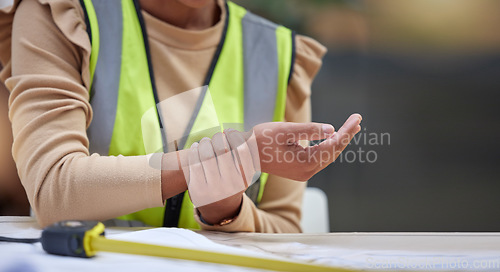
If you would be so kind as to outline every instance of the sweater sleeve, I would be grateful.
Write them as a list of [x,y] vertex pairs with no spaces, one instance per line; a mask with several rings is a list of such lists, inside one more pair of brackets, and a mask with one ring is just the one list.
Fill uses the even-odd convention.
[[82,11],[76,1],[59,0],[53,1],[42,1],[27,0],[20,3],[14,17],[12,34],[11,77],[6,80],[6,85],[11,92],[9,100],[9,117],[12,123],[14,141],[12,149],[20,177],[38,221],[42,227],[60,220],[72,219],[91,220],[104,220],[148,208],[162,205],[161,182],[161,171],[150,167],[146,156],[118,157],[89,154],[86,130],[92,119],[92,110],[88,100],[88,72],[82,70],[82,62],[88,61],[90,43],[86,34]]
[[[244,194],[242,205],[240,213],[232,223],[222,226],[212,226],[202,223],[196,213],[196,219],[203,229],[230,232],[244,231],[251,232],[265,232],[280,233],[301,232],[300,224],[302,201],[304,191],[306,186],[306,182],[299,182],[276,176],[270,175],[266,184],[261,202],[257,206]],[[322,58],[326,52],[326,48],[313,39],[304,36],[296,35],[296,55],[293,73],[287,92],[285,115],[285,120],[291,122],[311,122],[311,103],[310,99],[312,82],[320,68],[322,63]]]

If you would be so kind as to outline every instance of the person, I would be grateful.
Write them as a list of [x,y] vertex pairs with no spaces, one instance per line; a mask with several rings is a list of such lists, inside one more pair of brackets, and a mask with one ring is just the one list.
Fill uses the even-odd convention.
[[[310,85],[320,66],[325,48],[312,39],[301,36],[252,14],[231,2],[210,0],[68,1],[25,0],[16,2],[0,19],[1,29],[12,30],[12,40],[5,40],[0,46],[11,46],[12,52],[2,50],[1,62],[7,66],[0,75],[11,92],[9,103],[14,138],[13,153],[20,177],[38,221],[43,226],[65,219],[81,219],[104,220],[117,217],[131,221],[138,220],[153,226],[174,226],[224,231],[300,232],[300,208],[305,183],[292,180],[306,180],[333,161],[359,129],[361,117],[354,114],[336,134],[330,125],[310,123]],[[186,194],[191,178],[200,173],[200,163],[193,163],[190,155],[202,154],[202,147],[216,146],[212,129],[196,138],[190,136],[204,130],[203,124],[210,115],[209,99],[213,104],[217,123],[244,123],[244,128],[250,128],[258,147],[240,151],[229,139],[232,132],[236,138],[248,140],[245,135],[233,130],[218,134],[238,157],[256,158],[253,153],[257,148],[263,174],[254,185],[244,182],[244,189],[225,199],[214,199],[195,208],[189,199],[194,196],[192,190]],[[173,130],[188,131],[186,140],[173,151],[163,149],[160,169],[151,166],[151,156],[146,155],[145,148],[148,144],[141,132],[141,120],[151,107],[207,84],[191,103],[176,105],[170,115],[164,116],[159,107],[152,122],[163,129],[173,121]],[[289,150],[294,156],[305,151],[329,151],[328,160],[303,162],[298,155],[290,163],[282,157]],[[311,140],[318,138],[329,138],[324,144],[305,148],[297,145],[298,140]],[[218,192],[225,188],[212,183],[206,192]],[[231,172],[242,174],[242,165],[235,162]],[[267,136],[274,139],[284,136],[284,142],[277,141],[266,144]],[[220,172],[225,165],[215,164],[214,172]],[[270,120],[304,123],[268,123]],[[169,142],[162,134],[163,147]],[[168,167],[179,164],[180,168],[172,170]],[[266,156],[272,156],[266,163],[262,158]],[[202,182],[209,179],[205,172]],[[261,152],[269,147],[267,155]]]

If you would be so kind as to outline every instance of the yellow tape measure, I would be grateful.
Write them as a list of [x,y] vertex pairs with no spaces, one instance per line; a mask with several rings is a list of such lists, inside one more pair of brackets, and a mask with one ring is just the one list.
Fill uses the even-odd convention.
[[104,236],[104,225],[96,221],[62,221],[48,227],[43,230],[41,240],[43,249],[49,253],[60,255],[80,257],[93,257],[98,251],[143,255],[188,260],[238,266],[261,269],[279,271],[311,271],[348,272],[353,270],[329,267],[325,266],[291,261],[286,261],[244,256],[191,249],[155,245],[106,239]]

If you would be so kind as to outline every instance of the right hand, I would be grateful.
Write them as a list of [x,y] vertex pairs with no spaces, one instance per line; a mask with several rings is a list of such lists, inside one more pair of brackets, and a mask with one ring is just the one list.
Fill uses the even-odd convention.
[[185,178],[188,184],[188,188],[193,204],[197,207],[203,206],[223,200],[236,194],[244,192],[260,175],[260,169],[258,157],[257,145],[255,142],[255,137],[245,138],[244,133],[229,128],[222,133],[215,134],[212,139],[206,138],[202,139],[199,143],[194,143],[189,150],[188,161],[188,165],[189,177]]
[[215,134],[212,139],[206,138],[202,139],[199,143],[194,143],[189,150],[188,166],[189,178],[186,179],[191,200],[206,223],[212,224],[216,223],[225,218],[233,218],[238,215],[241,205],[244,191],[260,176],[260,169],[258,157],[257,145],[255,141],[255,137],[246,138],[243,132],[229,129],[221,133]]

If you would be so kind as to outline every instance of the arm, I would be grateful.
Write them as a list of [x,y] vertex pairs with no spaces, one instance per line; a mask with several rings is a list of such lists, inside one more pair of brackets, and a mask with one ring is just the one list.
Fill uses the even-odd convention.
[[[178,171],[160,171],[150,167],[146,156],[123,157],[89,155],[86,130],[92,118],[92,110],[89,101],[87,87],[89,81],[88,64],[90,45],[85,29],[82,12],[77,2],[69,1],[52,2],[48,5],[43,5],[36,1],[22,1],[15,15],[12,39],[12,77],[5,81],[11,92],[9,103],[14,139],[13,154],[22,182],[41,227],[63,219],[104,220],[150,207],[161,206],[166,198],[186,189],[182,173]],[[169,160],[171,155],[166,154],[163,159]],[[176,181],[169,184],[168,180]]]

